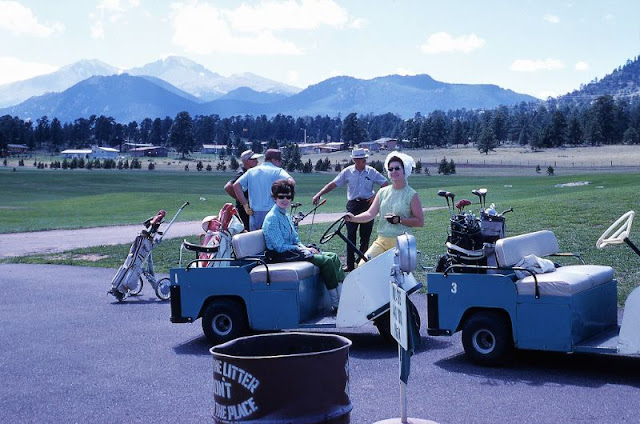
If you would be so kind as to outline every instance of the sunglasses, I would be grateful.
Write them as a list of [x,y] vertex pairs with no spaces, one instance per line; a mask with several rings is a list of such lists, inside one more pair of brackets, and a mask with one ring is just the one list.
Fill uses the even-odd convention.
[[293,198],[293,196],[289,194],[289,195],[282,194],[278,194],[277,197],[277,198],[281,200],[285,199],[292,200]]
[[395,166],[397,167],[389,167],[388,170],[390,172],[395,171],[399,171],[403,169],[399,166]]

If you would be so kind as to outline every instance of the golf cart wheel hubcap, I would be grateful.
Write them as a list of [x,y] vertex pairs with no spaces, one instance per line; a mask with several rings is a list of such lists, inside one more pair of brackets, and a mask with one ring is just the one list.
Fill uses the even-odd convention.
[[477,330],[473,335],[473,345],[474,349],[480,353],[484,354],[488,354],[492,352],[495,348],[495,338],[492,332],[482,329],[484,330]]
[[215,317],[213,321],[213,329],[215,333],[219,335],[224,336],[228,335],[232,330],[233,324],[231,319],[228,315],[224,314],[220,314]]

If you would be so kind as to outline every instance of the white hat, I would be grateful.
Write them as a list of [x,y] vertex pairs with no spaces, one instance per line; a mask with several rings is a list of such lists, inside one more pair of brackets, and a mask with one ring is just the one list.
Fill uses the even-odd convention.
[[[406,154],[398,152],[391,152],[386,156],[384,164],[384,168],[388,170],[389,163],[392,159],[396,158],[401,161],[403,166],[405,182],[412,173],[412,169],[416,167],[415,160],[410,156]],[[390,179],[390,172],[387,172]]]
[[363,159],[368,158],[368,154],[367,154],[365,149],[361,148],[355,148],[352,150],[351,157],[353,159]]
[[252,160],[253,159],[257,159],[263,156],[262,154],[257,154],[255,153],[251,150],[245,150],[241,155],[240,157],[242,161]]

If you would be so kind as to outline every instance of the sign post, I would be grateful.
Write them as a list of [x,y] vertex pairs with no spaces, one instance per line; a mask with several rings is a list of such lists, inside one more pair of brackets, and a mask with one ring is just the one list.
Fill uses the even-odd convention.
[[407,292],[401,287],[405,277],[396,262],[391,272],[392,278],[390,285],[390,330],[391,334],[398,344],[401,414],[399,419],[396,418],[379,421],[374,424],[438,424],[433,421],[407,417],[407,385],[410,368],[410,349],[413,349],[409,341],[409,319],[408,315],[409,311],[407,303],[408,301]]

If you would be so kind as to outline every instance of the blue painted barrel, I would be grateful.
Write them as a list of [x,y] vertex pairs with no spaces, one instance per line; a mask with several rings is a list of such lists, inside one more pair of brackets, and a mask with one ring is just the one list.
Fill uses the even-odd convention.
[[250,423],[254,424],[279,423],[313,424],[320,423],[349,423],[352,406],[349,397],[349,375],[348,354],[351,341],[345,337],[329,334],[293,333],[281,333],[242,337],[214,347],[209,350],[213,356],[213,394],[214,400],[213,417],[215,422],[220,424],[237,423]]

